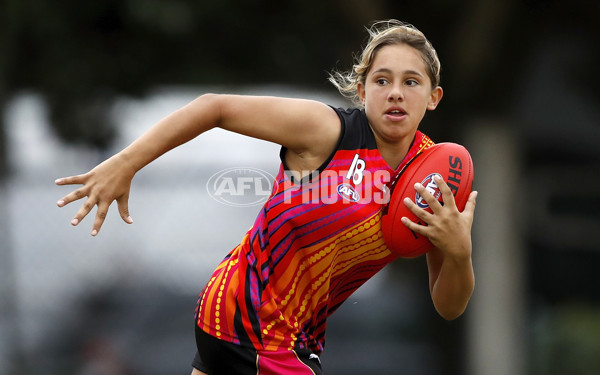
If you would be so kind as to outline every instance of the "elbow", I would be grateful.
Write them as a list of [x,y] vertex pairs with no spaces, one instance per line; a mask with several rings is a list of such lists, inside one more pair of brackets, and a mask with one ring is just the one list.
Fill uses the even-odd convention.
[[444,319],[448,321],[450,321],[454,320],[458,318],[464,313],[465,309],[460,309],[455,310],[443,311],[437,310],[439,315]]
[[217,107],[220,112],[220,108],[222,105],[222,101],[223,95],[221,94],[209,93],[205,93],[200,96],[195,100],[205,105],[208,105]]
[[219,94],[213,93],[205,93],[201,95],[200,94],[199,98],[210,99],[215,99],[223,95]]
[[221,125],[224,113],[224,106],[227,102],[224,94],[205,93],[195,99],[188,108],[189,108],[196,117],[205,119],[213,127]]
[[445,306],[441,306],[434,304],[436,310],[441,317],[449,322],[458,318],[466,311],[467,303],[464,304],[454,304]]
[[448,321],[457,319],[464,313],[470,301],[474,287],[473,279],[471,277],[471,282],[464,285],[459,288],[447,289],[432,288],[431,292],[432,300],[436,310],[441,317]]

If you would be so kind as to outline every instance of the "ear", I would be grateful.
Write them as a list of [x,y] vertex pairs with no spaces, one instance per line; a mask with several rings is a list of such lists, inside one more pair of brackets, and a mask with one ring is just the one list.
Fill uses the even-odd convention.
[[428,101],[427,109],[430,110],[434,110],[437,106],[441,100],[443,96],[443,89],[439,86],[438,86],[432,90],[429,102]]
[[363,106],[365,106],[366,98],[366,92],[364,83],[360,82],[358,82],[357,87],[357,93],[360,101]]

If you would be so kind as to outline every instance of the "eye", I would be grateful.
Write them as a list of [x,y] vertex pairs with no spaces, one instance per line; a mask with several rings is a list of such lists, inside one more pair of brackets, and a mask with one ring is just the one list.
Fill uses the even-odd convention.
[[410,86],[415,86],[419,85],[419,81],[418,81],[415,79],[409,79],[405,81],[405,85]]
[[383,78],[379,78],[374,81],[377,83],[377,84],[382,86],[387,84],[389,83],[387,79]]

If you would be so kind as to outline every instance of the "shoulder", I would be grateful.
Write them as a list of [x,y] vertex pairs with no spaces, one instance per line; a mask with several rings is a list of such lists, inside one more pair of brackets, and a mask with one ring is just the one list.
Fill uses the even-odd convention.
[[344,123],[349,123],[353,125],[368,125],[366,114],[364,109],[356,108],[338,108],[331,106],[331,107],[336,113],[340,119]]
[[356,108],[334,108],[332,107],[339,117],[342,124],[342,135],[340,141],[339,148],[344,149],[354,149],[358,148],[365,149],[373,149],[377,147],[374,135],[371,129],[364,109]]

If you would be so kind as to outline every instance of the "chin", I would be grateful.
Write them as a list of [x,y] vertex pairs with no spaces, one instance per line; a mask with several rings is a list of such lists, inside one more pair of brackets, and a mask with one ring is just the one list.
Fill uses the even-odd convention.
[[411,138],[410,139],[414,138],[416,131],[416,129],[407,130],[405,129],[390,129],[390,131],[386,133],[386,139],[391,142],[399,142],[403,141],[407,138]]

